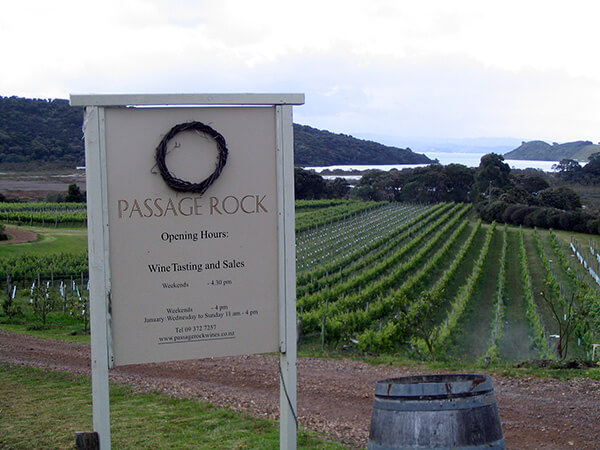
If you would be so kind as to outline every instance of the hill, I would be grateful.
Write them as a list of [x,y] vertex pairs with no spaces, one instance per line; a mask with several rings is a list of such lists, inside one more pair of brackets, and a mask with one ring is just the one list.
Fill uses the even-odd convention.
[[504,154],[505,159],[528,160],[557,161],[564,159],[572,159],[580,161],[588,161],[588,157],[594,153],[600,152],[600,145],[596,145],[589,141],[577,141],[560,144],[554,142],[552,145],[539,140],[524,142],[516,149]]
[[[82,134],[83,109],[69,106],[68,101],[63,99],[28,99],[14,97],[0,97],[0,169],[13,170],[72,168],[84,165],[84,152]],[[300,165],[388,164],[407,164],[428,163],[433,162],[424,155],[414,153],[409,149],[390,147],[374,142],[357,139],[347,135],[332,133],[307,126],[294,124],[295,146],[295,164]]]
[[434,162],[424,155],[415,153],[408,149],[386,146],[373,141],[359,139],[343,134],[337,134],[313,128],[309,126],[294,124],[295,156],[295,164],[307,166],[344,165],[356,164],[360,165],[379,164],[426,164]]
[[0,97],[0,167],[7,169],[73,168],[84,164],[84,154],[82,136],[82,108],[71,108],[68,101],[56,99],[52,100],[29,99],[14,97]]

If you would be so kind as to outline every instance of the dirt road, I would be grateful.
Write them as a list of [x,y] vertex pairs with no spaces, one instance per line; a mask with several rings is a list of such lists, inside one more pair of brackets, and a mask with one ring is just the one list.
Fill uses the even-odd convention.
[[[600,447],[600,382],[584,379],[561,381],[547,379],[494,377],[493,381],[503,429],[508,449],[596,449]],[[279,401],[278,358],[269,355],[207,359],[181,362],[125,366],[111,371],[111,381],[132,385],[141,391],[161,391],[177,397],[195,398],[233,409],[246,411],[256,416],[277,418]],[[337,359],[300,358],[298,362],[298,403],[300,423],[308,428],[343,441],[351,447],[365,446],[367,442],[375,381],[386,378],[421,373],[414,368],[375,367],[356,361]],[[86,375],[90,373],[89,346],[13,334],[0,330],[0,362],[26,365]]]
[[32,232],[24,230],[5,227],[5,233],[9,235],[11,239],[3,241],[0,241],[0,245],[7,244],[12,244],[29,242],[37,240],[37,235]]

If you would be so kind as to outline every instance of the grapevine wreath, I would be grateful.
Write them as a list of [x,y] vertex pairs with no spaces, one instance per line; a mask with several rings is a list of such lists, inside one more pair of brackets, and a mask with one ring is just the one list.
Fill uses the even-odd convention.
[[[165,135],[156,149],[156,162],[162,177],[166,184],[173,189],[182,192],[191,192],[203,195],[206,191],[216,180],[220,175],[227,161],[228,151],[224,137],[218,132],[211,127],[201,122],[195,121],[177,124]],[[174,138],[178,133],[193,130],[209,136],[215,140],[219,154],[215,169],[210,176],[198,183],[194,183],[177,178],[169,170],[165,161],[167,153],[167,146],[170,140]]]

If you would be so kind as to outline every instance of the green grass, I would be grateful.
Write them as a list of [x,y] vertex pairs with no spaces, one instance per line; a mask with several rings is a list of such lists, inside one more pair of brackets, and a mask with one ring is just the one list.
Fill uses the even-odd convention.
[[490,246],[489,252],[485,260],[481,277],[477,283],[465,315],[461,320],[454,339],[455,347],[452,352],[458,357],[473,361],[484,354],[490,342],[492,321],[494,314],[493,308],[496,300],[499,268],[499,257],[502,242],[501,237],[502,231],[496,228]]
[[581,369],[555,369],[528,367],[517,367],[504,364],[494,368],[493,373],[507,377],[517,377],[517,378],[533,376],[539,378],[551,378],[559,380],[568,380],[580,378],[587,378],[600,381],[600,367]]
[[50,324],[46,329],[31,329],[31,325],[29,324],[1,323],[2,319],[0,316],[0,329],[6,331],[20,334],[24,334],[36,337],[53,339],[72,342],[84,343],[89,344],[90,342],[90,334],[83,331],[81,323],[67,324]]
[[[301,357],[348,359],[357,360],[375,366],[399,367],[397,368],[409,367],[421,373],[446,373],[450,372],[467,373],[486,373],[491,375],[520,378],[524,377],[551,378],[562,380],[581,378],[587,378],[600,381],[600,361],[595,367],[582,369],[554,368],[544,368],[538,367],[534,364],[515,364],[515,362],[505,361],[497,362],[489,365],[479,361],[466,361],[451,357],[433,360],[416,360],[406,356],[397,354],[366,354],[355,351],[343,349],[331,349],[321,350],[320,341],[317,337],[312,336],[302,342],[297,353]],[[557,363],[556,361],[550,361],[550,364]]]
[[[158,393],[144,394],[134,393],[130,387],[111,385],[111,437],[113,449],[161,448],[166,449],[271,449],[279,447],[279,428],[276,421],[252,418],[246,415],[215,407],[207,403],[190,400],[177,399]],[[52,448],[69,449],[74,447],[75,431],[91,431],[92,425],[91,408],[91,387],[88,378],[56,372],[0,364],[0,448],[15,449]],[[298,447],[309,449],[339,449],[344,447],[340,444],[323,441],[311,434],[301,431],[298,437]]]
[[[0,245],[0,258],[10,255],[29,254],[50,254],[64,252],[83,252],[87,246],[87,234],[84,227],[69,228],[33,227],[24,226],[20,228],[33,231],[39,234],[39,240],[33,243]],[[81,334],[81,324],[52,322],[47,330],[30,330],[30,321],[26,324],[1,324],[6,319],[0,315],[0,328],[10,331],[79,342],[89,342],[89,335]],[[556,326],[547,308],[539,298],[539,292],[545,289],[543,268],[537,254],[533,240],[533,230],[525,228],[524,230],[534,294],[549,333],[556,333]],[[450,282],[445,293],[445,298],[452,298],[463,283],[470,272],[476,255],[483,240],[485,232],[481,231],[476,237],[469,253],[458,271]],[[484,315],[489,309],[489,305],[482,305],[478,302],[473,304],[470,317],[478,316],[481,326],[478,333],[465,338],[470,342],[483,345],[488,339],[491,318],[485,319]],[[493,268],[489,270],[485,270],[478,289],[484,303],[492,298],[491,292],[496,283],[494,277],[498,270]],[[594,239],[600,245],[600,237],[564,232],[557,232],[566,254],[569,254],[568,243],[571,236],[575,236],[581,244],[586,245],[589,239]],[[520,296],[521,283],[516,270],[511,272],[509,267],[506,290],[509,295]],[[447,267],[451,258],[442,263],[422,281],[424,288],[430,287]],[[507,299],[506,321],[522,324],[522,308],[511,311],[512,299]],[[547,231],[541,229],[542,240],[547,247],[549,259],[556,259],[547,241]],[[487,267],[494,266],[494,259],[497,255],[499,246],[495,244],[491,250],[490,262],[486,263]],[[439,308],[439,317],[443,318],[447,312],[448,301]],[[557,265],[557,275],[562,279],[564,286],[568,285]],[[463,353],[472,353],[471,358],[482,350],[477,348]],[[577,273],[585,273],[576,263],[574,267]],[[465,229],[461,239],[467,236],[469,230]],[[515,232],[516,228],[509,227],[509,233]],[[19,286],[18,292],[22,295],[23,287]],[[509,323],[507,336],[511,335]],[[412,356],[409,349],[405,356]],[[514,266],[516,259],[511,262],[510,267]],[[526,357],[525,352],[518,357]],[[481,229],[485,230],[488,225],[484,225]],[[4,313],[0,306],[0,314]],[[514,235],[512,241],[514,246]]]
[[[15,302],[20,304],[22,314],[11,319],[4,315],[0,314],[0,329],[14,333],[25,334],[41,338],[47,338],[66,341],[84,343],[90,344],[89,323],[86,331],[83,322],[68,314],[64,314],[60,311],[48,312],[46,325],[43,325],[39,318],[35,316],[32,308],[28,301],[28,297],[17,296]],[[0,293],[0,305],[6,294]]]
[[444,294],[446,301],[440,307],[436,317],[437,320],[443,320],[449,312],[451,304],[451,300],[456,296],[460,288],[473,269],[476,260],[479,254],[481,247],[484,243],[485,235],[488,225],[483,225],[477,233],[466,255],[464,260],[448,284]]
[[540,293],[547,290],[545,283],[545,273],[542,261],[538,255],[534,236],[533,229],[524,228],[524,239],[526,249],[533,292],[534,301],[536,302],[542,323],[548,334],[556,334],[558,329],[557,325],[548,306],[541,297]]
[[423,290],[428,290],[432,288],[452,263],[455,255],[459,252],[462,246],[472,231],[475,225],[472,221],[470,221],[448,252],[449,257],[446,257],[428,273],[422,283],[423,287]]
[[570,266],[577,276],[586,281],[587,285],[600,294],[600,287],[591,277],[586,269],[579,262],[573,253],[570,247],[571,238],[574,237],[577,242],[583,247],[583,251],[586,258],[596,272],[597,274],[599,271],[595,259],[589,252],[589,241],[592,240],[598,248],[598,236],[595,236],[563,232],[561,231],[554,231],[559,243],[564,254],[570,262]]
[[16,244],[5,244],[0,246],[0,258],[2,257],[27,254],[46,255],[64,252],[71,253],[81,253],[87,250],[87,231],[85,227],[75,228],[57,228],[24,226],[18,227],[10,225],[10,227],[35,232],[38,236],[38,240],[32,242]]
[[505,314],[505,327],[500,348],[500,353],[502,358],[509,361],[521,360],[536,357],[536,353],[531,347],[531,336],[532,332],[526,318],[526,307],[524,299],[523,285],[521,279],[520,269],[518,232],[516,228],[509,227],[507,237],[508,247],[506,257],[507,258],[505,266],[506,274],[506,282],[504,286]]

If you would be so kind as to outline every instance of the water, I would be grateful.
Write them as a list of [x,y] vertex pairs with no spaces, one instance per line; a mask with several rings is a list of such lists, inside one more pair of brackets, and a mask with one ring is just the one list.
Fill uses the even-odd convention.
[[[472,153],[428,152],[426,155],[432,159],[437,159],[444,165],[455,163],[464,165],[468,167],[478,167],[481,159],[486,153]],[[518,160],[514,160],[506,159],[505,162],[513,169],[521,169],[532,168],[542,170],[546,172],[551,172],[553,166],[559,163],[559,161]]]
[[[427,152],[427,156],[432,159],[438,159],[441,164],[446,165],[454,163],[464,165],[468,167],[478,167],[481,159],[486,153],[448,152]],[[401,165],[343,165],[312,167],[304,167],[308,170],[313,170],[318,173],[326,169],[335,170],[337,169],[346,171],[357,170],[362,171],[376,169],[384,171],[388,171],[394,168],[398,170],[427,166],[427,164],[405,164]],[[559,161],[540,161],[518,160],[504,160],[512,169],[524,169],[529,168],[538,169],[547,172],[553,172],[552,167]],[[348,180],[357,180],[362,177],[359,175],[348,175],[342,177]],[[340,176],[330,176],[328,175],[323,178],[330,179],[337,178]]]

